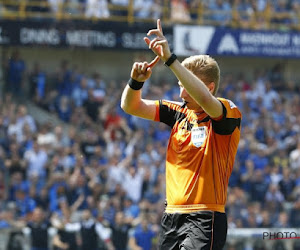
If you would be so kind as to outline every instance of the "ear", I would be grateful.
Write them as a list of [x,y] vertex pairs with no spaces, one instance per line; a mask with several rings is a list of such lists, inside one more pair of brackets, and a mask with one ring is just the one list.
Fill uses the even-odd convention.
[[216,83],[212,82],[207,85],[207,86],[211,94],[212,93],[213,93],[215,88],[215,84]]

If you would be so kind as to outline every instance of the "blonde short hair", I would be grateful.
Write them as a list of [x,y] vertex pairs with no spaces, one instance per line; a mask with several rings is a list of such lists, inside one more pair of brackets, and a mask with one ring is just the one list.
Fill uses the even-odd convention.
[[185,59],[182,63],[183,66],[189,70],[207,85],[211,83],[212,82],[214,82],[215,86],[213,93],[215,96],[217,92],[219,87],[220,75],[220,70],[217,62],[213,58],[208,55],[194,55],[196,56],[191,56]]

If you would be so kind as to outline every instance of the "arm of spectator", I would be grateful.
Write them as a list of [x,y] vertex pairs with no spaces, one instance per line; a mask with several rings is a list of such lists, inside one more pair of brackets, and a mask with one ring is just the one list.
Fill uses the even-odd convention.
[[26,227],[27,224],[26,221],[22,220],[15,220],[13,221],[12,222],[12,226],[19,228],[22,228]]
[[80,169],[77,167],[76,167],[73,173],[68,180],[69,181],[69,185],[73,187],[74,185],[75,187],[79,176],[81,173],[80,174]]
[[104,131],[103,137],[107,145],[108,144],[112,142],[111,136],[111,133],[114,128],[114,126],[111,126],[107,127]]
[[126,147],[125,150],[125,155],[127,156],[132,155],[132,154],[134,151],[135,146],[142,140],[143,140],[143,133],[140,131],[133,133],[133,137],[132,137],[128,140],[129,142]]
[[128,243],[130,249],[133,250],[144,250],[139,246],[137,245],[134,232],[134,229],[131,229],[130,231],[130,235]]
[[56,229],[63,229],[64,227],[64,225],[62,221],[55,212],[54,214],[53,212],[53,214],[50,219],[51,225]]
[[24,227],[22,228],[22,232],[25,236],[29,236],[31,233],[31,228],[29,227]]
[[132,155],[127,155],[125,158],[118,163],[118,166],[122,168],[123,169],[125,169],[129,167],[132,161]]
[[125,119],[123,117],[120,122],[120,125],[121,129],[125,132],[126,136],[126,137],[128,140],[126,141],[129,141],[132,135],[132,131],[128,125]]
[[135,218],[131,218],[133,219],[127,221],[128,223],[129,224],[133,227],[135,227],[139,224],[141,223],[141,217],[139,216]]
[[61,241],[58,235],[55,235],[53,238],[53,242],[52,240],[53,246],[63,249],[68,249],[69,245],[68,244]]
[[84,194],[81,194],[73,204],[70,209],[71,209],[71,213],[72,212],[78,211],[77,210],[85,199],[85,198]]
[[104,227],[101,223],[96,223],[96,232],[99,238],[104,241],[108,249],[109,250],[114,250],[113,244],[112,244],[111,240],[111,236],[112,232],[110,228],[108,228]]

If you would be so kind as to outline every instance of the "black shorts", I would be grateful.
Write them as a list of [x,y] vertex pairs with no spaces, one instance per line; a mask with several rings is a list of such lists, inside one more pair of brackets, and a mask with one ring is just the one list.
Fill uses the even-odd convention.
[[225,213],[209,211],[200,211],[195,213],[183,214],[174,213],[174,214],[164,213],[161,222],[162,227],[160,236],[159,247],[160,250],[222,250],[225,244],[227,235],[227,217]]

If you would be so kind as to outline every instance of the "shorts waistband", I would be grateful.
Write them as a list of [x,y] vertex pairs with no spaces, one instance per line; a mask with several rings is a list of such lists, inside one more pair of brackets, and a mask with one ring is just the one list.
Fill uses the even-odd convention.
[[170,205],[168,204],[165,211],[167,213],[190,213],[194,212],[207,210],[210,211],[214,211],[224,213],[225,211],[225,207],[224,205],[214,204],[200,204],[182,205]]

